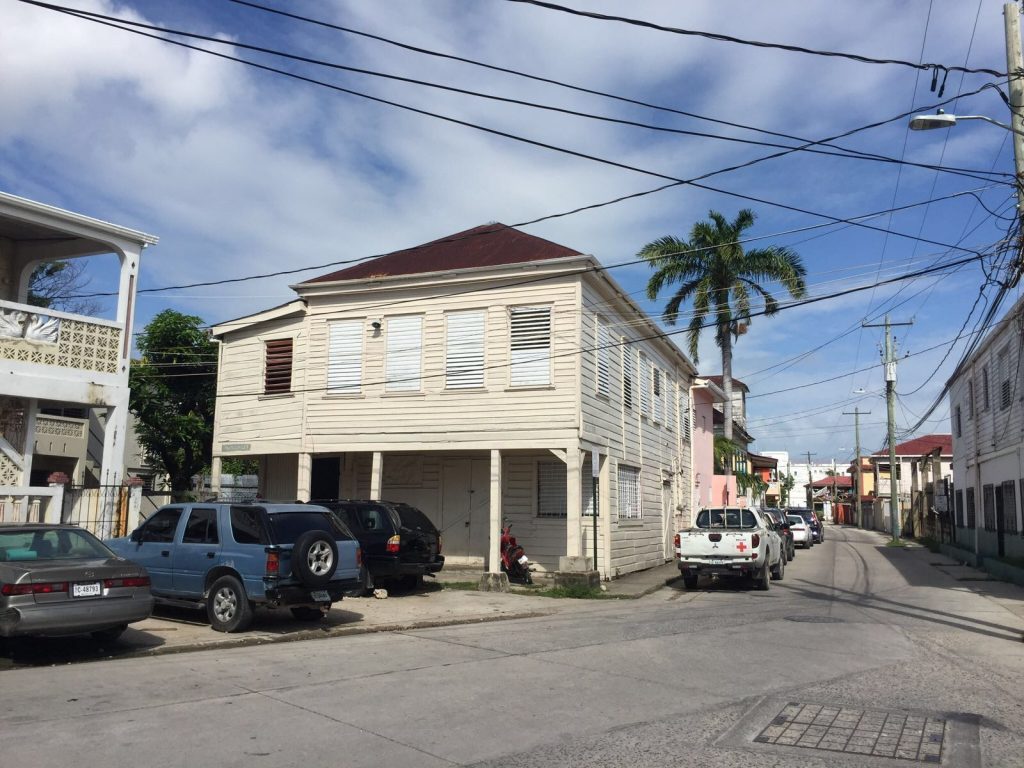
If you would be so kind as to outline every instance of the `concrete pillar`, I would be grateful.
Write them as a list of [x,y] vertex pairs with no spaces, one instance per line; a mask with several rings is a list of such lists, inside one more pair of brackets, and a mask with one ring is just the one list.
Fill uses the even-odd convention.
[[502,516],[502,455],[500,450],[491,450],[490,455],[489,522],[488,557],[488,572],[496,574],[501,572],[500,547]]
[[297,465],[296,499],[299,501],[308,502],[311,497],[312,454],[306,453],[299,453]]
[[603,544],[598,563],[598,568],[606,580],[611,578],[613,571],[611,564],[611,520],[610,475],[612,462],[607,454],[601,454],[600,458],[599,489],[599,524],[601,529]]
[[370,486],[370,500],[380,500],[382,497],[382,482],[383,454],[379,451],[374,451],[372,457],[372,462]]
[[[213,457],[211,461],[211,491],[213,496],[219,499],[221,494],[221,483],[222,461],[221,457]],[[128,529],[133,531],[133,528]]]
[[100,480],[102,491],[102,508],[98,527],[95,532],[100,539],[111,537],[114,532],[113,526],[119,499],[118,495],[123,477],[123,473],[128,411],[128,396],[126,391],[121,403],[108,407],[103,440],[103,449]]
[[581,474],[582,454],[579,442],[575,442],[566,448],[566,476],[567,486],[566,552],[566,556],[579,556],[583,554],[581,550],[581,523],[582,517]]
[[24,442],[22,448],[22,486],[30,486],[30,482],[36,436],[36,420],[38,409],[38,400],[34,398],[29,398],[24,401]]

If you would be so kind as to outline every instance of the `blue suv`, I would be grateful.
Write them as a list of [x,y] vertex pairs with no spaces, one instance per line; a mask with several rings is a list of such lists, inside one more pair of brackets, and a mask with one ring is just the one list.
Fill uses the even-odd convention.
[[296,620],[318,621],[331,604],[362,584],[361,550],[351,531],[326,508],[304,504],[234,504],[218,502],[198,502],[163,506],[127,537],[105,541],[116,554],[144,566],[150,574],[152,594],[159,603],[205,608],[213,629],[225,632],[245,631],[252,622],[255,607],[289,607]]

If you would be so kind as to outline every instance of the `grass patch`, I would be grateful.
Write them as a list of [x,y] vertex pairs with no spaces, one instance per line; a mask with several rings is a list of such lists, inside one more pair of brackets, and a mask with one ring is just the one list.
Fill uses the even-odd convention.
[[476,591],[479,585],[478,582],[470,581],[452,581],[450,582],[440,582],[441,586],[446,590],[451,590]]
[[890,539],[892,540],[887,541],[885,545],[886,547],[901,548],[906,548],[906,543],[900,540]]

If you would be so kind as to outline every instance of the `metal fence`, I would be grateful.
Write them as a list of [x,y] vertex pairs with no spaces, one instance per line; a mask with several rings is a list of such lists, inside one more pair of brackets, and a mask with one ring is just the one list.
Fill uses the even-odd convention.
[[138,523],[140,511],[141,490],[124,486],[115,486],[85,487],[68,485],[65,489],[61,519],[62,522],[77,525],[88,530],[102,539],[127,535]]

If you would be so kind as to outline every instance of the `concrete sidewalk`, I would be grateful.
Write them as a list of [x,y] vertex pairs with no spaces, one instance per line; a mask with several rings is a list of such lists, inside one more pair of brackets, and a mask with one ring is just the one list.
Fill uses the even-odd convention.
[[[0,657],[0,668],[131,656],[154,655],[388,631],[404,631],[431,627],[543,616],[585,607],[592,601],[548,598],[537,594],[547,586],[543,581],[530,588],[514,585],[510,593],[481,592],[468,587],[477,583],[482,572],[481,568],[447,567],[434,579],[428,579],[422,587],[411,592],[391,591],[385,599],[371,597],[347,598],[336,604],[323,620],[313,623],[295,621],[288,610],[258,610],[251,630],[231,635],[211,630],[204,611],[159,606],[152,617],[132,625],[117,642],[103,648],[78,638],[26,639],[13,641]],[[679,574],[672,562],[662,566],[626,576],[606,584],[606,595],[617,598],[636,598],[656,591]]]

